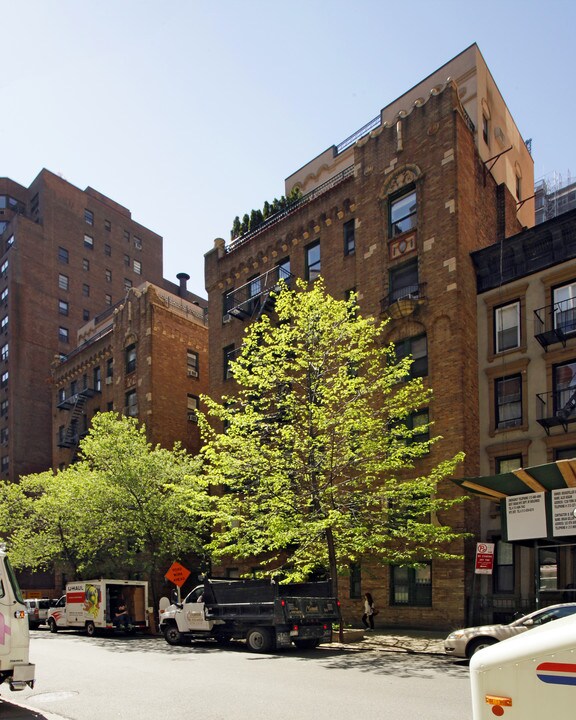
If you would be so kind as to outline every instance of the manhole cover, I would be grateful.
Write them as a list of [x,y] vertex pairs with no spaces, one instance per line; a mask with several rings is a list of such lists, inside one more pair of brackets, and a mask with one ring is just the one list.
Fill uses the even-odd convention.
[[41,702],[54,702],[62,700],[65,700],[78,695],[78,691],[57,691],[59,692],[42,693],[37,695],[33,695],[30,699]]

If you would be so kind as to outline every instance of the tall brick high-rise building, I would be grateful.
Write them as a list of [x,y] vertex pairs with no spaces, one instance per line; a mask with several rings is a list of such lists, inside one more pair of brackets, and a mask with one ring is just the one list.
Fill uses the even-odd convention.
[[[228,364],[241,347],[245,323],[257,316],[279,277],[324,278],[328,292],[342,299],[352,290],[357,291],[361,313],[388,320],[387,335],[401,353],[414,356],[413,371],[434,389],[433,401],[414,418],[414,424],[428,417],[433,423],[433,434],[443,436],[416,470],[423,473],[444,458],[464,449],[467,457],[459,470],[464,477],[479,474],[478,374],[476,324],[476,277],[469,253],[534,224],[534,202],[522,200],[533,193],[533,160],[476,45],[472,46],[381,111],[380,115],[338,146],[333,146],[286,179],[286,196],[297,186],[302,197],[231,243],[217,238],[214,249],[206,254],[205,275],[209,301],[209,349],[211,360],[211,394],[216,397],[231,392]],[[446,627],[465,622],[474,543],[465,540],[451,549],[464,555],[465,561],[430,561],[423,555],[421,567],[376,567],[367,557],[361,566],[350,567],[350,592],[340,594],[346,616],[360,616],[361,594],[368,590],[376,597],[386,624]],[[473,499],[436,519],[473,534],[479,529],[478,504]],[[448,481],[438,491],[449,497],[460,492]]]
[[123,298],[129,288],[145,281],[163,285],[162,237],[133,220],[129,210],[90,187],[83,191],[51,172],[43,169],[28,188],[6,178],[0,178],[0,297],[1,333],[0,346],[0,478],[16,480],[20,475],[47,469],[52,465],[52,407],[51,364],[55,356],[66,355],[76,346],[78,329],[91,319]]

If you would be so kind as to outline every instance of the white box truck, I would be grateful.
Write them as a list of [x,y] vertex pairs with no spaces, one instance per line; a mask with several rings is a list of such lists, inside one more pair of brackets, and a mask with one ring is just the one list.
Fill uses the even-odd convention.
[[47,621],[50,631],[54,633],[61,629],[84,629],[88,636],[92,636],[99,630],[113,630],[116,626],[115,620],[116,614],[121,607],[125,607],[130,621],[123,626],[127,631],[143,630],[148,627],[148,583],[144,581],[109,579],[99,579],[71,582],[66,585],[66,594],[59,599],[55,606],[49,610]]
[[27,685],[33,688],[35,675],[35,666],[29,662],[29,634],[28,615],[20,589],[11,565],[5,552],[0,549],[0,683],[7,681],[11,690],[22,690]]
[[555,720],[573,720],[576,712],[576,614],[535,628],[524,634],[510,638],[477,652],[470,661],[473,720],[493,720],[500,717],[506,720],[539,720],[543,717],[549,717]]

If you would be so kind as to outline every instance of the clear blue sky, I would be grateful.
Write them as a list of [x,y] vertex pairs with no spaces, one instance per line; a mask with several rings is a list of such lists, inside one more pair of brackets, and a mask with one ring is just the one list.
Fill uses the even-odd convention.
[[195,0],[1,0],[3,69],[0,125],[3,151],[0,173],[27,186],[44,166],[82,189],[90,185],[129,208],[134,219],[164,236],[164,276],[170,279],[183,270],[191,275],[190,289],[204,296],[203,257],[218,236],[228,239],[233,218],[283,194],[285,178],[332,144],[339,143],[379,113],[380,109],[471,44],[477,42],[524,138],[532,138],[536,179],[554,173],[576,175],[575,140],[576,97],[574,75],[576,3],[569,0],[485,0],[477,4],[460,0],[352,0],[257,0],[206,2]]

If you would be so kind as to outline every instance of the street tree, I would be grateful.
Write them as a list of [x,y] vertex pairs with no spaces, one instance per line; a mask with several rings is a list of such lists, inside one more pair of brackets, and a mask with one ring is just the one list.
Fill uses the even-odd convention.
[[439,438],[429,436],[429,426],[413,424],[414,413],[428,406],[432,396],[420,378],[410,378],[411,358],[396,359],[394,345],[383,342],[384,326],[359,314],[354,296],[347,302],[333,299],[319,279],[310,290],[302,280],[293,291],[284,285],[274,298],[275,319],[265,315],[247,328],[239,357],[230,367],[237,386],[235,393],[218,401],[205,397],[206,414],[200,420],[204,441],[204,471],[213,491],[212,521],[216,530],[209,548],[215,557],[266,558],[266,572],[277,572],[287,579],[300,580],[326,569],[335,584],[339,573],[365,558],[383,563],[414,564],[433,558],[455,558],[450,546],[459,533],[437,520],[439,512],[459,501],[443,497],[438,487],[455,469],[462,455],[442,460],[423,473],[416,470],[419,461],[427,458]]
[[[151,446],[146,440],[145,427],[138,425],[137,420],[104,412],[93,417],[91,429],[80,445],[80,461],[56,473],[51,471],[22,477],[19,483],[0,483],[0,535],[9,545],[13,562],[18,567],[42,569],[56,562],[68,564],[76,578],[110,573],[127,575],[141,573],[151,579],[163,574],[173,560],[193,554],[202,556],[205,540],[204,527],[198,511],[205,493],[194,484],[198,462],[177,445],[171,450]],[[187,514],[180,510],[174,489],[185,481],[190,500]]]

